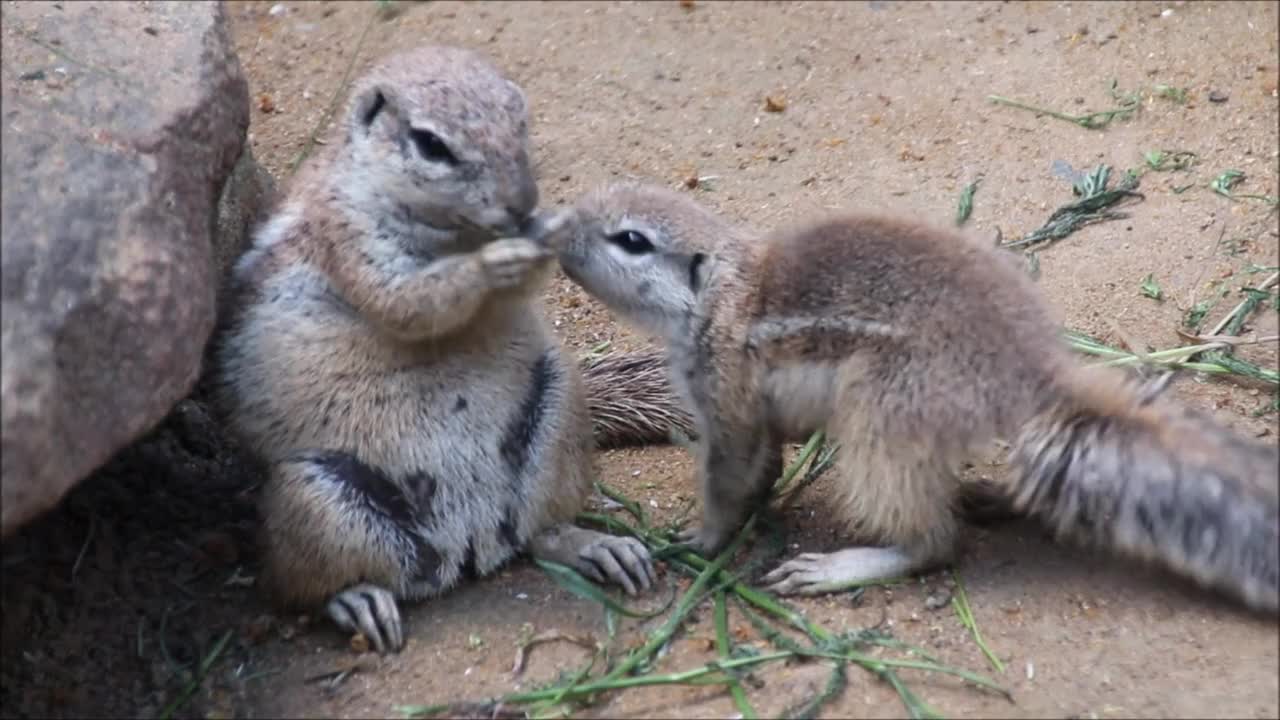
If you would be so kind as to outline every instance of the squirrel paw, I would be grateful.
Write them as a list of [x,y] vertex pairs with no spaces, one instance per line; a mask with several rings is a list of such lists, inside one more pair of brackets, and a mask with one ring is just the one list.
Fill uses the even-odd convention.
[[576,569],[588,577],[599,582],[611,581],[623,587],[628,595],[635,595],[638,590],[648,590],[657,580],[651,557],[646,547],[634,538],[604,535],[579,550]]
[[912,573],[921,565],[902,549],[894,547],[858,547],[827,554],[819,553],[804,553],[782,564],[763,577],[763,582],[770,583],[765,589],[778,595],[815,595],[846,590],[860,584],[896,578]]
[[532,272],[552,257],[550,251],[529,239],[517,237],[500,239],[487,244],[480,251],[480,259],[487,277],[493,287],[503,289],[515,287],[522,283]]
[[388,591],[375,585],[361,584],[349,588],[336,594],[327,605],[327,611],[336,624],[346,631],[363,634],[381,655],[391,651],[398,652],[403,646],[402,624],[394,596]]

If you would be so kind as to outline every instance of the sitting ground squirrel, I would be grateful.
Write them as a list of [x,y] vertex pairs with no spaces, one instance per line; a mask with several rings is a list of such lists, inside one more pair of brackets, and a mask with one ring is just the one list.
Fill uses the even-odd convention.
[[212,352],[214,397],[230,427],[269,467],[261,501],[264,549],[263,585],[281,604],[304,607],[323,604],[340,627],[365,634],[379,652],[401,649],[404,637],[396,601],[434,596],[466,576],[488,574],[523,549],[634,591],[650,586],[654,572],[647,549],[637,541],[571,526],[593,487],[591,406],[602,416],[594,439],[609,445],[662,440],[687,420],[667,379],[660,351],[617,356],[588,367],[586,385],[543,318],[538,294],[555,266],[554,255],[536,240],[538,192],[529,159],[526,103],[522,90],[474,51],[432,46],[387,58],[356,83],[338,136],[307,162],[233,271],[232,290]]
[[564,230],[549,238],[567,275],[625,320],[665,340],[672,381],[686,394],[697,424],[702,524],[682,537],[704,553],[717,553],[765,495],[780,469],[782,447],[824,427],[838,444],[838,506],[860,536],[879,546],[797,556],[764,576],[773,589],[784,594],[818,593],[825,586],[918,573],[953,560],[956,531],[957,462],[996,439],[1012,439],[1012,474],[1004,490],[1014,512],[1039,518],[1061,536],[1074,536],[1140,560],[1154,561],[1208,588],[1217,588],[1255,609],[1275,612],[1278,600],[1280,449],[1247,441],[1161,395],[1171,375],[1141,383],[1120,369],[1078,366],[1057,333],[1058,324],[1029,277],[1006,254],[979,246],[958,233],[885,217],[845,215],[759,238],[733,226],[682,195],[659,188],[624,183],[590,193],[568,212]]

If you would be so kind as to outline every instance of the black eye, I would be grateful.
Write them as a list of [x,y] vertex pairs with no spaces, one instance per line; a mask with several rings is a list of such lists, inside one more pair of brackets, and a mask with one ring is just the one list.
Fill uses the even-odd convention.
[[628,253],[637,255],[651,252],[654,248],[651,242],[641,233],[631,230],[611,234],[607,238],[608,241],[618,246]]
[[419,154],[426,160],[452,165],[458,164],[457,159],[444,142],[436,135],[430,131],[419,129],[410,129],[410,136]]

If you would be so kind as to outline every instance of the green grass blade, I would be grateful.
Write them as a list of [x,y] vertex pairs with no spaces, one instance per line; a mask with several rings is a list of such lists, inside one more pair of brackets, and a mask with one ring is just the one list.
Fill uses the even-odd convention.
[[650,526],[648,521],[647,514],[639,502],[632,500],[617,490],[600,481],[595,484],[601,494],[619,504],[635,519],[641,529],[648,529]]
[[[722,661],[730,659],[732,645],[728,629],[726,592],[722,589],[715,592],[714,605],[714,623],[718,653]],[[758,717],[749,701],[741,684],[735,679],[730,685],[730,692],[735,705],[744,720],[753,720]]]
[[980,181],[976,181],[965,186],[962,191],[958,202],[956,218],[956,225],[961,226],[968,220],[972,212],[973,206],[973,198]]
[[997,673],[1004,673],[1005,665],[989,648],[984,641],[979,631],[970,607],[962,580],[958,572],[953,567],[952,574],[956,584],[956,592],[952,599],[953,608],[963,624],[970,632],[975,642]]
[[613,612],[628,617],[640,619],[648,619],[660,615],[670,607],[675,597],[674,591],[664,606],[650,612],[635,611],[627,608],[612,598],[595,584],[570,567],[537,558],[533,561],[564,588],[577,596],[596,602]]
[[176,699],[169,704],[161,713],[161,718],[170,718],[196,693],[213,665],[221,655],[234,633],[232,630],[227,630],[197,667],[193,676]]

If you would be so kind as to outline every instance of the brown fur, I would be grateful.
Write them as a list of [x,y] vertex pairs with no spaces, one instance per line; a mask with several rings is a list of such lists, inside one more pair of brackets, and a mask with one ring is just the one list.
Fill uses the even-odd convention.
[[[577,204],[574,223],[554,240],[567,273],[626,319],[666,339],[674,382],[685,390],[697,420],[703,524],[685,536],[708,553],[721,549],[775,480],[781,446],[824,428],[839,446],[837,502],[860,539],[876,545],[825,555],[804,554],[769,574],[779,592],[813,592],[839,584],[925,569],[953,558],[957,536],[958,464],[999,438],[1013,440],[1016,472],[1006,492],[1015,510],[1038,516],[1061,533],[1157,563],[1263,610],[1277,610],[1280,450],[1241,439],[1159,395],[1162,384],[1139,384],[1120,370],[1080,368],[1057,334],[1058,321],[1027,276],[1007,257],[953,232],[910,221],[866,214],[848,214],[755,238],[674,192],[621,184],[590,195]],[[648,250],[631,233],[647,237]]]
[[[430,47],[386,59],[356,83],[339,136],[308,162],[234,271],[232,303],[216,342],[214,376],[220,406],[230,424],[271,467],[262,498],[264,558],[262,585],[280,604],[312,607],[327,601],[330,614],[342,627],[369,635],[379,650],[397,649],[403,641],[395,600],[426,598],[444,591],[469,574],[487,574],[523,550],[632,587],[648,585],[652,570],[641,544],[569,526],[592,489],[592,428],[581,374],[547,325],[537,292],[555,266],[537,239],[517,236],[533,224],[537,196],[527,152],[527,123],[522,92],[475,52]],[[652,353],[631,358],[637,370],[663,362]],[[630,398],[594,398],[605,407]],[[663,398],[663,388],[650,388],[649,398]],[[597,390],[612,386],[596,377]]]

